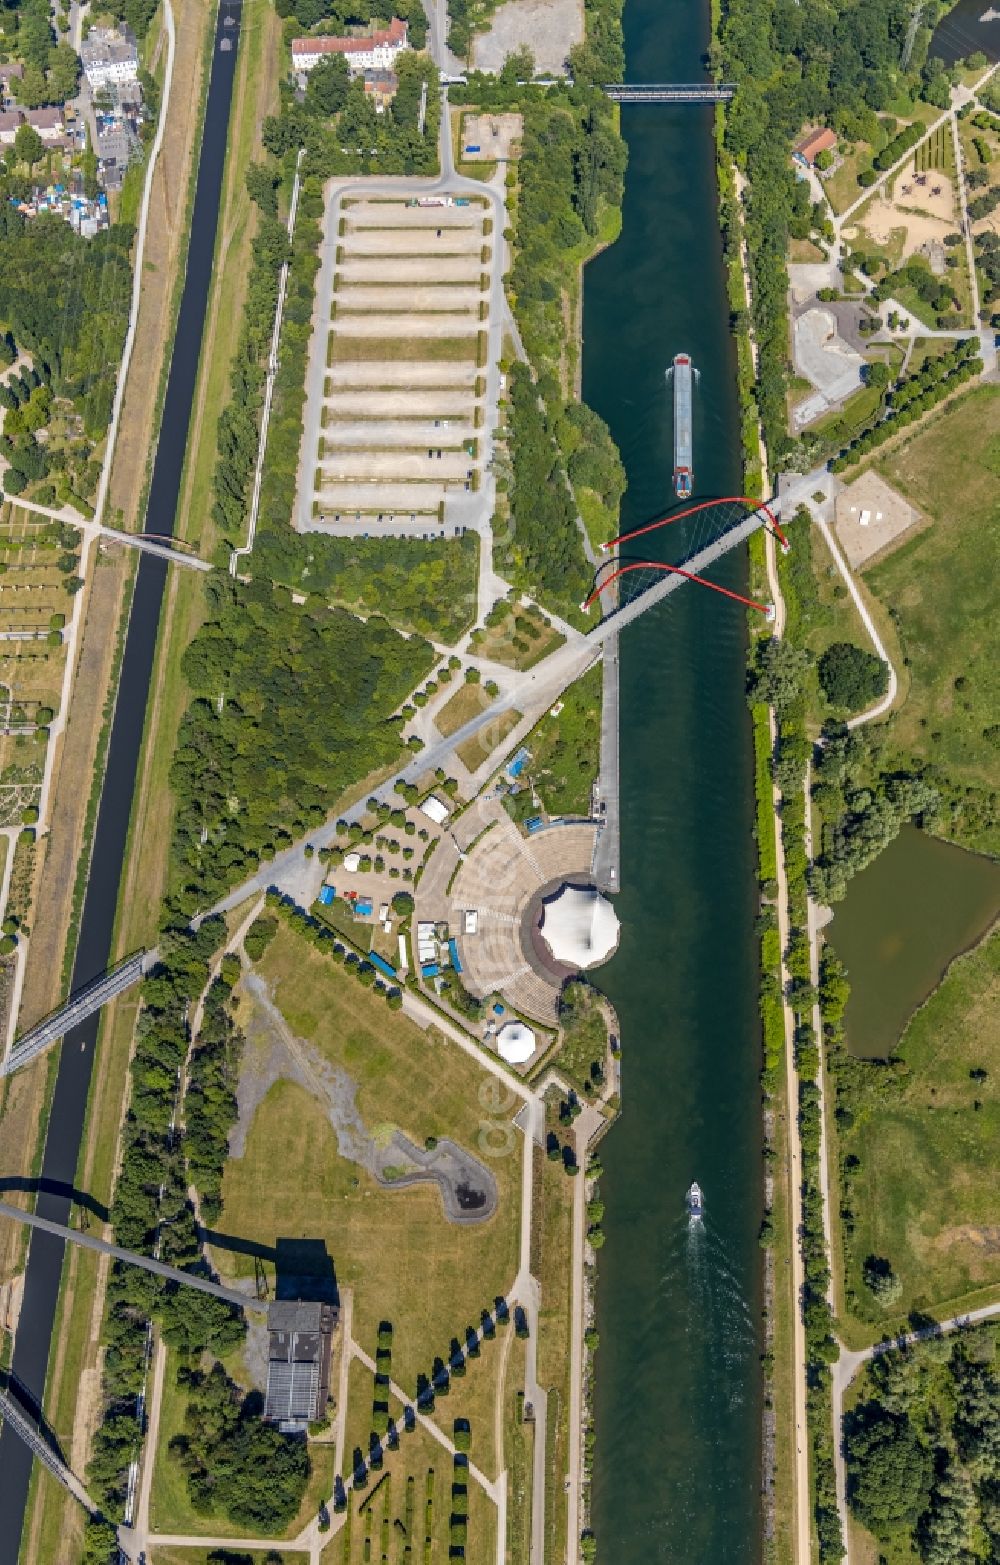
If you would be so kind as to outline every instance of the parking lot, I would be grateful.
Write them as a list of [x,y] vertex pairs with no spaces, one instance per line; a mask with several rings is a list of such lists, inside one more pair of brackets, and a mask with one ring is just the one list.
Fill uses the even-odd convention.
[[445,196],[377,199],[346,196],[328,212],[328,222],[336,223],[336,254],[329,299],[319,301],[317,334],[311,350],[326,360],[319,406],[307,407],[306,428],[315,449],[303,451],[302,479],[313,487],[298,515],[315,526],[355,524],[367,530],[401,514],[437,524],[450,497],[477,492],[481,481],[481,451],[487,364],[490,290],[495,251],[491,207],[484,199]]

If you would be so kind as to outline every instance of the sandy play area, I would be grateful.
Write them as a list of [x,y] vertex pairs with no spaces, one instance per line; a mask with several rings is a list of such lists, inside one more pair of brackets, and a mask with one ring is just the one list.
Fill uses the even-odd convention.
[[835,528],[838,538],[851,566],[857,570],[898,541],[907,531],[921,520],[920,512],[873,470],[868,470],[838,495],[835,504]]
[[[895,231],[902,231],[904,235],[901,261],[905,260],[933,241],[941,242],[945,235],[955,231],[954,194],[951,180],[937,169],[915,174],[911,166],[896,178],[890,199],[877,197],[865,214],[860,227],[879,246],[890,246]],[[858,229],[847,229],[844,237],[855,237]]]

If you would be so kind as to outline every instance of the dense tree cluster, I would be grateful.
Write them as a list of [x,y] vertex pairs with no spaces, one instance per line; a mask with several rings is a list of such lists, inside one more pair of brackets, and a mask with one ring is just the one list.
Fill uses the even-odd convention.
[[888,687],[888,666],[881,658],[853,643],[838,641],[830,645],[818,660],[818,673],[821,686],[830,704],[854,712],[867,707],[884,695]]
[[184,1432],[171,1440],[169,1452],[185,1473],[192,1508],[203,1514],[220,1514],[239,1525],[264,1533],[282,1530],[293,1521],[299,1509],[310,1472],[310,1459],[305,1442],[286,1438],[261,1420],[261,1399],[259,1393],[244,1395],[218,1362],[207,1374],[195,1370],[190,1377],[191,1393],[184,1420]]
[[590,580],[572,496],[564,480],[559,455],[548,416],[526,366],[516,364],[510,378],[510,434],[512,475],[509,494],[511,518],[510,537],[497,548],[502,567],[510,580],[550,604],[562,606],[564,613],[587,595]]
[[[788,351],[786,249],[798,194],[789,156],[791,142],[805,123],[832,125],[839,135],[857,138],[871,135],[873,117],[907,86],[898,68],[911,10],[903,0],[854,0],[832,9],[820,0],[778,0],[735,0],[726,8],[713,58],[725,78],[738,86],[726,118],[724,136],[727,150],[749,177],[745,216],[752,281],[752,308],[760,355],[760,371],[754,391],[772,460],[780,460],[791,448],[786,426],[786,375]],[[926,97],[940,90],[940,72],[927,72],[919,85]],[[914,63],[926,54],[928,33],[918,31]]]
[[[279,158],[300,147],[305,147],[304,171],[321,179],[352,173],[402,174],[430,174],[437,170],[437,133],[440,113],[437,70],[428,56],[407,50],[398,56],[394,68],[399,83],[392,103],[379,115],[360,75],[348,78],[344,63],[324,62],[311,73],[304,100],[300,102],[291,84],[283,84],[280,113],[265,120],[262,135],[266,151]],[[419,130],[419,111],[425,83],[428,90],[424,131]]]
[[208,584],[209,618],[183,656],[183,672],[195,697],[182,722],[170,777],[178,799],[173,852],[181,885],[177,907],[189,914],[308,828],[324,821],[332,802],[350,783],[395,759],[400,749],[399,720],[391,717],[433,663],[432,649],[418,637],[406,639],[376,617],[364,623],[317,600],[296,604],[288,591],[258,580],[248,586],[223,577]]
[[472,532],[458,538],[407,539],[330,537],[318,533],[300,534],[287,527],[267,530],[258,541],[253,559],[254,573],[300,591],[309,590],[364,614],[391,614],[393,622],[448,644],[454,644],[475,619],[478,541]]
[[882,774],[873,764],[872,744],[861,733],[834,729],[816,757],[814,795],[822,807],[824,824],[821,850],[810,873],[813,893],[820,901],[831,902],[843,898],[849,879],[869,864],[897,836],[903,824],[912,819],[933,820],[939,807],[939,792],[925,776],[897,771]]
[[844,1421],[849,1503],[856,1515],[881,1543],[911,1553],[928,1565],[966,1565],[1000,1556],[1000,1378],[997,1373],[997,1330],[992,1324],[882,1355],[868,1367],[868,1395]]
[[237,1087],[245,1037],[233,1019],[230,1008],[231,986],[221,977],[212,984],[205,1001],[202,1024],[190,1056],[184,1106],[184,1149],[191,1178],[198,1191],[202,1219],[209,1224],[216,1224],[222,1208],[222,1179],[229,1148],[229,1133],[238,1116]]
[[7,202],[0,202],[0,321],[13,332],[19,346],[31,354],[37,370],[56,396],[68,398],[82,416],[86,435],[97,440],[107,430],[130,307],[132,276],[129,254],[133,229],[118,223],[90,240],[81,237],[57,215],[41,214],[30,222]]
[[420,0],[275,0],[275,10],[288,24],[286,31],[296,33],[314,29],[317,33],[343,35],[349,27],[370,24],[376,27],[385,26],[394,15],[408,21],[409,39],[415,48],[421,48],[426,40],[427,22]]

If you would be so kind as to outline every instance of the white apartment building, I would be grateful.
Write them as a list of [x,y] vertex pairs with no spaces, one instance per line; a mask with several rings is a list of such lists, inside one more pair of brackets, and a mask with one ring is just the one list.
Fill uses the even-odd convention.
[[316,36],[297,38],[292,41],[292,64],[295,72],[306,74],[325,56],[337,54],[345,55],[350,72],[355,75],[367,71],[384,71],[392,69],[399,53],[407,47],[407,22],[394,17],[388,28],[357,37]]
[[93,29],[81,45],[80,57],[89,86],[95,92],[111,85],[137,81],[138,76],[138,53],[135,40],[122,32],[110,29]]

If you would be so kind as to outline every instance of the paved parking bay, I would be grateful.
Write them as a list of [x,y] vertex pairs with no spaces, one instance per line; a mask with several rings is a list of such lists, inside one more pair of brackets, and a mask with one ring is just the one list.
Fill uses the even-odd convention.
[[332,413],[342,416],[407,417],[444,417],[456,414],[468,414],[475,400],[469,389],[437,391],[432,390],[410,391],[399,389],[386,391],[366,390],[339,390],[324,398],[324,406]]
[[375,230],[360,230],[345,236],[342,245],[352,256],[449,255],[479,255],[484,242],[479,228],[450,230],[443,228],[439,231],[432,227],[409,231]]
[[486,294],[477,286],[460,285],[424,286],[356,285],[339,288],[335,295],[337,319],[345,312],[397,311],[410,310],[430,312],[478,312],[480,303]]
[[325,426],[323,434],[323,444],[327,453],[334,447],[385,450],[397,447],[428,448],[455,448],[476,437],[471,420],[459,418],[450,420],[366,421],[336,421]]
[[477,334],[482,326],[477,309],[474,313],[442,313],[430,315],[408,314],[389,315],[359,314],[350,313],[336,318],[335,328],[340,338],[357,337],[397,339],[418,337],[431,338],[458,337]]
[[425,257],[361,257],[347,256],[337,270],[337,282],[392,283],[410,284],[478,282],[485,269],[478,253],[461,256],[442,256],[435,254]]
[[455,229],[481,227],[486,211],[482,203],[464,207],[442,206],[412,207],[395,202],[362,201],[344,207],[343,212],[348,232],[364,229],[403,229],[437,227]]
[[[322,485],[316,496],[323,511],[337,513],[402,511],[407,514],[430,511],[436,513],[447,492],[446,484],[396,483],[369,483],[327,482]],[[349,520],[350,516],[345,514],[344,519]]]
[[327,374],[327,390],[348,386],[363,387],[437,387],[473,386],[480,372],[470,358],[469,362],[441,360],[436,362],[400,361],[371,362],[365,361],[338,361],[329,367]]
[[[334,481],[448,480],[463,484],[470,475],[472,464],[469,455],[462,451],[450,451],[442,447],[424,448],[420,451],[394,450],[372,451],[359,450],[335,451],[323,455],[319,463],[322,485]],[[427,454],[433,448],[434,456]]]

